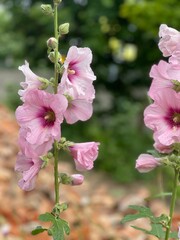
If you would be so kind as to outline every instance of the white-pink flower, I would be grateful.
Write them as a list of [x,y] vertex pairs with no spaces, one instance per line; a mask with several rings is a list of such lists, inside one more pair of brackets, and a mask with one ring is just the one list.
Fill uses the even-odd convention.
[[82,97],[82,96],[78,94],[78,93],[74,88],[65,86],[64,87],[60,85],[58,89],[58,93],[62,94],[67,97],[68,102],[68,106],[65,112],[64,111],[64,116],[68,124],[72,124],[78,121],[78,120],[82,121],[86,121],[87,120],[91,117],[93,112],[92,101]]
[[163,54],[164,58],[165,57],[171,56],[176,49],[177,47],[177,45],[180,41],[180,32],[173,28],[169,27],[165,24],[161,24],[160,26],[159,33],[160,40],[158,45],[159,47],[159,48]]
[[29,63],[26,61],[25,60],[25,64],[19,67],[19,70],[21,70],[25,76],[25,82],[21,82],[20,85],[22,86],[23,90],[19,90],[18,93],[21,97],[21,101],[22,100],[25,98],[23,97],[26,92],[31,89],[37,89],[41,86],[41,82],[39,81],[39,77],[35,74],[33,73],[29,67]]
[[67,100],[63,95],[59,94],[51,94],[41,90],[33,89],[28,91],[25,97],[25,101],[23,105],[17,108],[16,113],[16,117],[18,122],[21,127],[29,129],[26,139],[30,144],[35,144],[39,145],[43,144],[48,141],[53,139],[59,140],[61,136],[60,125],[63,121],[63,115],[66,110],[68,104]]
[[173,65],[161,60],[158,64],[159,65],[153,65],[150,71],[150,77],[154,79],[153,80],[149,90],[148,95],[153,99],[154,99],[158,91],[163,89],[166,88],[174,88],[175,90],[174,80],[178,81],[180,84],[180,66],[179,64],[179,69]]
[[22,153],[26,156],[28,157],[37,156],[41,156],[47,154],[47,153],[52,147],[54,141],[53,138],[50,138],[42,144],[41,145],[35,144],[30,144],[26,139],[28,134],[30,134],[30,130],[27,128],[20,128],[18,142],[18,144]]
[[90,66],[90,65],[92,61],[92,53],[90,49],[88,48],[77,48],[76,46],[72,46],[69,50],[66,59],[64,63],[64,73],[63,73],[61,82],[63,86],[65,85],[69,87],[69,86],[73,87],[77,90],[79,94],[84,95],[93,95],[91,96],[92,100],[94,97],[94,93],[95,93],[92,83],[96,78]]
[[156,135],[158,140],[162,145],[169,146],[173,144],[173,143],[180,142],[180,94],[176,93],[177,92],[171,89],[165,89],[161,91],[158,91],[154,99],[154,103],[147,107],[144,112],[144,123],[145,121],[146,126],[153,130],[158,135]]
[[85,143],[76,143],[73,145],[69,147],[70,152],[73,157],[75,162],[76,168],[79,171],[83,171],[92,169],[94,165],[94,161],[95,161],[98,155],[98,146],[101,144],[97,142],[87,142]]
[[152,155],[148,154],[141,154],[136,161],[136,166],[135,166],[137,170],[141,173],[145,173],[150,171],[154,169],[155,168],[160,165],[159,159],[158,158],[154,158]]
[[17,159],[15,167],[15,171],[21,172],[22,174],[22,179],[19,180],[18,184],[20,188],[26,191],[30,191],[30,190],[34,189],[35,185],[36,178],[40,170],[43,163],[43,162],[38,156],[28,157],[24,155],[24,154],[20,152],[17,157]]

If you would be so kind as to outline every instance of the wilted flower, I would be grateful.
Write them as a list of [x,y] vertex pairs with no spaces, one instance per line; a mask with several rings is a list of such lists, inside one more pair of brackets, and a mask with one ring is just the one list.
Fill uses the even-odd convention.
[[30,130],[27,128],[20,128],[18,142],[21,152],[26,156],[32,157],[32,156],[36,155],[41,156],[46,154],[52,147],[54,140],[53,138],[50,138],[42,144],[41,145],[35,144],[30,144],[26,139],[28,135],[29,133],[30,135]]
[[35,186],[35,184],[36,178],[40,170],[43,163],[43,162],[38,156],[28,157],[23,154],[24,153],[19,153],[17,157],[16,165],[15,166],[15,170],[22,173],[22,179],[20,179],[18,183],[19,187],[26,191],[28,191],[32,190]]
[[23,90],[19,90],[18,93],[21,97],[22,101],[24,97],[23,97],[26,92],[31,89],[39,89],[37,88],[41,87],[41,83],[38,76],[32,72],[30,68],[29,69],[29,64],[26,60],[25,63],[25,64],[19,67],[19,70],[21,70],[25,76],[25,82],[21,82],[20,85],[22,86]]
[[93,168],[94,162],[96,159],[98,155],[98,147],[100,144],[101,143],[91,142],[87,142],[85,143],[76,143],[73,145],[69,147],[70,152],[73,157],[75,162],[76,168],[78,171],[82,171],[89,170]]
[[159,47],[159,48],[163,54],[164,58],[165,57],[171,56],[176,49],[177,47],[177,45],[180,41],[180,32],[173,28],[169,27],[165,24],[161,24],[160,26],[159,33],[160,40],[158,45]]

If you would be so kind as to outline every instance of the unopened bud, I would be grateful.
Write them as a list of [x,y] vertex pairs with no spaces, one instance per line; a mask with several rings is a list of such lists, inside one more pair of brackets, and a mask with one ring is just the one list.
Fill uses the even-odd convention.
[[57,48],[58,44],[58,42],[56,38],[52,37],[47,40],[47,44],[48,48],[55,50],[53,49]]
[[54,52],[50,52],[48,56],[49,60],[53,63],[55,62],[55,52],[53,51]]
[[41,6],[42,12],[46,15],[53,15],[53,10],[51,5],[49,4],[42,4]]
[[59,27],[59,33],[60,35],[64,35],[68,33],[69,33],[69,23],[63,23],[65,24],[61,24]]
[[73,186],[80,185],[82,184],[84,180],[84,176],[80,174],[75,174],[71,175],[72,180],[72,184]]
[[[55,63],[55,52],[53,51],[49,53],[48,58],[49,58],[51,62]],[[58,61],[60,59],[61,55],[58,51]]]

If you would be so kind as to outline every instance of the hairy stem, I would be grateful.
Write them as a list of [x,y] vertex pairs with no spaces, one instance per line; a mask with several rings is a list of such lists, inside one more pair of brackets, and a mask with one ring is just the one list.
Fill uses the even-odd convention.
[[179,176],[179,171],[175,170],[175,174],[174,179],[173,189],[171,201],[170,208],[169,218],[169,222],[168,227],[166,231],[165,240],[168,240],[169,238],[169,236],[171,228],[173,214],[175,206],[177,191],[178,182]]
[[[58,169],[58,156],[57,141],[55,141],[54,144],[54,175],[55,193],[55,203],[59,203],[59,186]],[[55,80],[54,85],[54,93],[57,94],[58,82],[58,72],[57,68],[58,62],[58,43],[55,51],[55,55],[54,72],[54,76]],[[54,35],[58,42],[58,4],[54,3]]]

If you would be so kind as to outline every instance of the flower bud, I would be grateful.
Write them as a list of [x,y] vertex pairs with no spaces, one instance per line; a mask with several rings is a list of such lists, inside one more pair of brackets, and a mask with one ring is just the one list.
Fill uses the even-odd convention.
[[65,24],[61,24],[59,27],[59,33],[60,35],[64,35],[68,33],[69,31],[69,23],[64,23]]
[[53,10],[51,5],[49,4],[42,4],[41,6],[42,12],[46,15],[53,15]]
[[56,38],[52,37],[47,40],[47,44],[48,48],[53,49],[53,50],[57,48],[58,44],[58,42]]
[[53,63],[55,62],[55,52],[53,51],[54,52],[50,52],[48,56],[49,60]]
[[84,176],[80,174],[73,174],[72,176],[71,174],[72,182],[73,187],[74,186],[81,185],[82,184],[84,180]]
[[137,160],[136,161],[136,169],[141,173],[145,173],[150,171],[153,170],[153,169],[161,164],[160,159],[156,158],[155,159],[152,155],[148,154],[141,154]]

